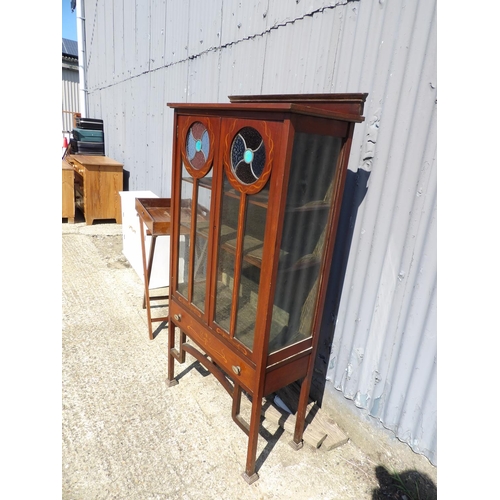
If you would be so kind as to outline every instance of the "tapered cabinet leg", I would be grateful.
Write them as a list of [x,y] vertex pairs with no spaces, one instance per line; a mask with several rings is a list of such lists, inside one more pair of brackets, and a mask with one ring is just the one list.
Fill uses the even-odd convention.
[[[295,428],[293,440],[289,443],[295,450],[299,450],[303,445],[303,435],[305,423],[305,419],[310,388],[312,376],[311,370],[308,370],[308,374],[304,380],[302,381],[297,411]],[[313,359],[311,356],[311,360]]]
[[250,423],[246,465],[245,471],[242,476],[248,484],[251,484],[260,478],[255,470],[256,456],[261,413],[262,405],[262,395],[254,394],[252,402],[251,418]]

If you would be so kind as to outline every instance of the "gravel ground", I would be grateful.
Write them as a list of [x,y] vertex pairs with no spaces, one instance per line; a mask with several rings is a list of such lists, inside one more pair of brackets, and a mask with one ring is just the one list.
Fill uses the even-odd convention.
[[[434,485],[420,476],[402,471],[397,478],[371,460],[351,442],[331,451],[324,451],[306,445],[298,452],[289,447],[290,435],[265,421],[259,439],[257,467],[260,479],[250,486],[240,477],[245,465],[247,438],[231,419],[231,400],[221,385],[189,356],[185,365],[175,365],[180,384],[168,389],[165,383],[167,370],[166,329],[161,329],[153,341],[149,341],[145,312],[142,308],[142,283],[122,253],[122,232],[119,224],[62,223],[62,496],[64,500],[182,499],[187,500],[326,499],[339,500],[436,498]],[[419,496],[410,488],[419,484]]]

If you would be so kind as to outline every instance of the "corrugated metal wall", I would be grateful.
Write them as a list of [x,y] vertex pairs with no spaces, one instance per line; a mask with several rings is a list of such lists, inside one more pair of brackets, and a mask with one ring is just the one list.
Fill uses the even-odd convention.
[[75,66],[75,69],[70,69],[64,66],[71,66],[71,65],[63,61],[62,74],[62,131],[67,133],[71,131],[73,127],[73,121],[72,114],[67,112],[79,112],[79,75],[78,66]]
[[353,404],[369,412],[415,450],[437,463],[436,424],[436,91],[436,0],[409,2],[399,0],[287,1],[185,0],[112,0],[85,3],[90,116],[105,120],[106,154],[122,162],[130,173],[129,190],[151,190],[160,196],[170,197],[172,138],[172,113],[166,102],[228,102],[227,95],[244,94],[336,92],[368,92],[364,123],[356,127],[349,167],[351,174],[342,214],[343,237],[336,247],[335,281],[343,283],[341,292],[333,290],[326,310],[323,330],[332,334],[325,361],[326,390],[342,392]]

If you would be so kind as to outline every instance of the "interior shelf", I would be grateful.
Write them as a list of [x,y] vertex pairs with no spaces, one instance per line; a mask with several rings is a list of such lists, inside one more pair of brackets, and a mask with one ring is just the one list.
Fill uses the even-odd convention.
[[316,201],[312,201],[301,206],[293,207],[286,208],[286,212],[301,212],[321,210],[327,210],[331,207],[329,203],[322,200],[318,200]]
[[[198,179],[198,185],[201,187],[207,188],[208,189],[212,189],[212,177],[205,177],[207,176]],[[187,182],[192,184],[195,180],[191,177],[182,177],[182,182]]]
[[[248,203],[267,209],[268,205],[268,193],[264,194],[261,192],[247,196]],[[241,194],[234,189],[228,189],[224,191],[224,195],[225,195],[231,198],[238,199],[239,201]]]

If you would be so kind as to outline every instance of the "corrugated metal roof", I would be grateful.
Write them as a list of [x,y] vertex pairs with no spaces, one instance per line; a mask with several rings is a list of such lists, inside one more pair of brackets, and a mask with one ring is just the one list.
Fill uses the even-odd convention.
[[77,41],[70,40],[68,39],[62,38],[62,55],[78,58],[78,45]]

